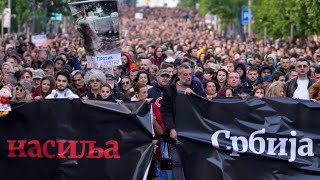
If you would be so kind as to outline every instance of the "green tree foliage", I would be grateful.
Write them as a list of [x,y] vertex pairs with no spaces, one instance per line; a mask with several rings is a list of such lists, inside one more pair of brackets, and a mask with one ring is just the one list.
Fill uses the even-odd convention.
[[264,27],[268,27],[268,35],[276,38],[281,37],[289,37],[292,24],[294,27],[294,31],[295,37],[300,37],[304,38],[310,35],[319,35],[320,31],[320,23],[318,19],[320,16],[320,0],[262,0],[254,1],[253,12],[254,10],[255,21],[253,26],[255,31],[262,37]]
[[228,24],[234,22],[236,22],[238,18],[241,11],[242,6],[247,4],[247,0],[181,0],[181,4],[187,6],[198,3],[200,4],[198,11],[199,11],[200,15],[204,16],[206,13],[210,12],[210,13],[218,15],[220,17],[223,24]]
[[320,0],[302,0],[304,1],[294,0],[297,5],[297,9],[295,17],[297,20],[296,24],[297,28],[297,29],[302,36],[316,35],[320,35],[320,23],[319,19],[320,15],[320,8],[319,10],[320,4]]
[[[46,5],[45,5],[47,9],[47,16],[50,17],[51,15],[51,13],[61,13],[66,16],[70,15],[70,12],[68,4],[66,0],[44,0],[46,1]],[[68,1],[71,2],[70,0]]]
[[199,0],[184,0],[180,1],[180,4],[181,6],[190,7],[194,9],[196,8],[196,2],[197,4]]
[[[291,25],[294,25],[294,33],[295,37],[300,37],[305,38],[311,35],[320,35],[320,22],[318,19],[320,16],[320,0],[252,0],[254,19],[253,27],[255,32],[262,37],[264,32],[264,28],[267,27],[269,36],[276,38],[281,37],[290,37]],[[223,24],[229,24],[237,21],[243,5],[247,6],[249,0],[181,0],[181,5],[194,7],[197,2],[201,5],[198,10],[201,15],[204,15],[209,12],[219,15]]]
[[12,6],[13,10],[13,14],[15,14],[16,19],[12,19],[13,21],[15,20],[17,24],[18,32],[22,31],[21,30],[21,26],[28,21],[31,15],[32,15],[32,11],[28,2],[29,1],[21,0],[14,0],[15,6]]
[[5,0],[1,0],[0,3],[0,13],[1,15],[3,11],[6,6],[6,1]]
[[236,20],[237,20],[239,15],[241,11],[241,7],[247,4],[247,0],[203,0],[199,0],[200,4],[199,12],[201,15],[205,15],[207,12],[211,12],[213,14],[219,15],[222,21],[223,22],[227,24]]

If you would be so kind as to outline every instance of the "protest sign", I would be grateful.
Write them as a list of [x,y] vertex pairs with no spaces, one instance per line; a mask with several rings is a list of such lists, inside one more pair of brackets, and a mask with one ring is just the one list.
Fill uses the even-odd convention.
[[84,1],[69,3],[70,10],[75,21],[76,27],[80,35],[82,43],[86,51],[87,65],[88,68],[100,68],[112,66],[117,66],[122,64],[121,59],[121,53],[119,35],[119,17],[116,0],[96,0],[92,1]]

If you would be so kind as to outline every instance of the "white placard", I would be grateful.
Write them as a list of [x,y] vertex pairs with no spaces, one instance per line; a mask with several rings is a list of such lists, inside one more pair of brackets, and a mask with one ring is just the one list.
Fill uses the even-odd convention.
[[85,48],[88,68],[102,68],[112,66],[117,66],[122,64],[121,57],[120,39],[119,24],[119,16],[118,9],[117,0],[92,0],[88,1],[84,1],[69,3],[70,9],[75,21],[75,24],[80,35],[82,44]]
[[45,34],[41,35],[32,35],[31,40],[33,44],[34,42],[35,46],[39,47],[42,46],[46,46],[47,44],[47,38]]
[[143,13],[138,12],[136,13],[135,14],[135,19],[139,20],[143,19]]
[[3,27],[6,28],[10,28],[11,24],[11,12],[10,8],[5,8],[3,12],[3,16],[2,14],[3,20],[2,18],[3,23]]
[[87,60],[87,67],[90,68],[106,68],[106,67],[122,65],[121,56],[120,52],[119,54],[104,55],[90,56],[86,56]]

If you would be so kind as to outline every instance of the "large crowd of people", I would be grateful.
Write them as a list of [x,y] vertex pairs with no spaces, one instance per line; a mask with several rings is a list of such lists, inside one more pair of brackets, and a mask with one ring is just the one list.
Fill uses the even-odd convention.
[[[37,47],[30,41],[30,37],[25,34],[6,34],[0,45],[0,74],[1,88],[8,88],[12,94],[11,103],[27,102],[44,99],[67,98],[72,99],[77,98],[106,101],[121,103],[127,101],[147,101],[152,103],[156,120],[153,125],[157,136],[167,132],[172,139],[177,139],[174,123],[174,114],[175,109],[174,98],[179,91],[187,94],[197,94],[209,100],[217,98],[235,97],[246,98],[253,96],[258,98],[269,97],[287,97],[320,102],[320,41],[310,39],[303,41],[299,39],[290,43],[282,39],[274,40],[269,39],[268,42],[256,41],[242,41],[238,39],[230,39],[220,34],[205,23],[204,18],[187,8],[149,8],[139,9],[132,7],[120,7],[120,39],[122,52],[121,57],[122,65],[113,68],[113,72],[107,69],[95,69],[87,68],[86,55],[79,36],[73,26],[68,27],[67,34],[61,34],[51,35],[47,45]],[[173,170],[172,177],[179,179],[183,178],[181,166]],[[169,146],[171,158],[179,158],[174,155],[175,148]],[[143,19],[135,19],[135,12],[143,13]],[[153,173],[154,176],[169,176],[169,174]],[[159,160],[161,153],[153,158]]]

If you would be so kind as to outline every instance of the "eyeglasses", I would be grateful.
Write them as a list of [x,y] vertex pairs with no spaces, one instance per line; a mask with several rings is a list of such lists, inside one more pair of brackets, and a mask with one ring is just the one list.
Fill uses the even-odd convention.
[[124,84],[128,85],[130,84],[130,81],[126,81],[121,83],[122,85],[126,85]]
[[18,91],[22,92],[24,90],[22,88],[16,87],[15,90]]
[[296,67],[300,68],[304,67],[302,68],[307,68],[309,66],[307,65],[299,65]]
[[94,79],[90,80],[91,84],[93,82],[102,82],[98,79]]

